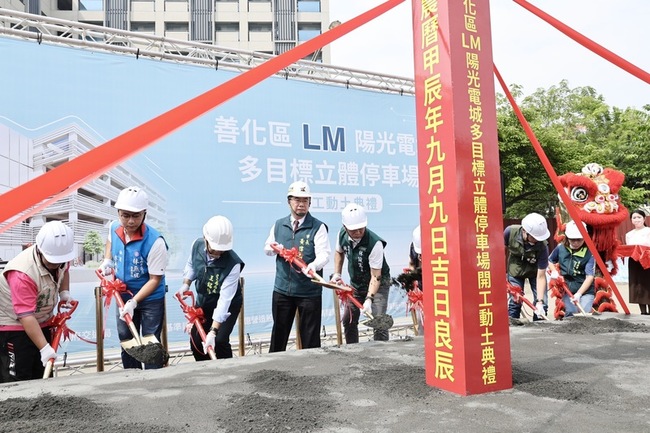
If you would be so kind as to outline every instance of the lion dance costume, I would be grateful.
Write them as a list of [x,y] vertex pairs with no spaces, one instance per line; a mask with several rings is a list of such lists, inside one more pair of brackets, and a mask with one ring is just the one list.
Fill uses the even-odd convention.
[[[628,217],[628,212],[624,205],[620,202],[619,191],[624,181],[624,173],[610,168],[604,168],[596,163],[591,163],[583,167],[580,173],[567,173],[559,177],[561,183],[570,199],[569,205],[573,206],[578,212],[582,221],[586,224],[589,233],[603,262],[609,262],[611,267],[610,274],[615,275],[618,269],[617,260],[619,255],[617,250],[620,244],[617,235],[617,227]],[[597,312],[610,311],[617,312],[613,297],[612,289],[601,276],[602,272],[597,272],[595,280],[595,297],[593,307]],[[563,242],[565,225],[571,219],[561,201],[556,213],[558,227],[555,237],[556,242]],[[562,297],[555,284],[551,284],[552,295],[556,296],[556,301],[561,303]],[[556,305],[555,319],[560,319],[564,316],[560,305]]]

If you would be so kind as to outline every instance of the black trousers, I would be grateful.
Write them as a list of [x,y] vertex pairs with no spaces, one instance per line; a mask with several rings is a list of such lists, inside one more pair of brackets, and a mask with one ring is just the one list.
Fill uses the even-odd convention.
[[[237,320],[242,306],[242,296],[236,295],[232,300],[228,311],[231,315],[220,326],[219,330],[215,339],[215,354],[218,359],[233,358],[232,348],[230,342],[230,336]],[[203,352],[202,340],[195,325],[191,332],[191,350],[196,361],[201,361],[210,360],[209,354]],[[205,332],[208,333],[213,322],[212,317],[213,310],[204,310],[206,321],[202,324]]]
[[[34,344],[24,331],[4,331],[0,333],[0,383],[37,379],[42,379],[44,374],[45,369],[41,361],[39,349]],[[47,341],[51,344],[52,336],[52,331],[51,327],[45,327],[41,329]]]
[[322,307],[322,295],[315,297],[304,297],[288,296],[274,291],[272,301],[272,314],[274,322],[273,325],[269,352],[278,352],[285,351],[292,327],[295,315],[297,310],[300,316],[300,324],[299,331],[303,348],[316,348],[321,346],[320,335]]

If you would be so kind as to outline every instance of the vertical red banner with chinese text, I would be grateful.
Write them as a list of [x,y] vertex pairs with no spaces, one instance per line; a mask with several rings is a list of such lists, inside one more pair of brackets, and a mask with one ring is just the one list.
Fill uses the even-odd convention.
[[420,210],[425,319],[425,348],[426,380],[429,385],[463,395],[492,392],[513,387],[505,281],[505,264],[495,100],[489,7],[488,0],[413,0],[413,12]]

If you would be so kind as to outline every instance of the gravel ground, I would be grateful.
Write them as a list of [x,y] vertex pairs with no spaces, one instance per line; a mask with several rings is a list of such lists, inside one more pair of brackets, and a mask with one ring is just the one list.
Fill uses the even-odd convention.
[[514,387],[510,390],[489,394],[461,397],[428,386],[425,382],[423,339],[419,337],[388,342],[372,342],[334,348],[259,355],[236,359],[183,364],[159,370],[109,372],[11,384],[0,385],[0,432],[42,433],[47,432],[197,432],[359,432],[555,432],[570,428],[575,431],[622,432],[650,432],[647,402],[650,398],[650,373],[649,322],[632,316],[608,314],[596,317],[576,317],[559,322],[529,323],[510,327]]

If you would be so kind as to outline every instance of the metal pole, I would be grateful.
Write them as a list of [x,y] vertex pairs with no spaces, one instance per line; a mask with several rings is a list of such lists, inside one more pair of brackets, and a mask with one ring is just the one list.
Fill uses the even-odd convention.
[[238,318],[239,342],[239,356],[242,357],[245,355],[245,345],[244,347],[245,339],[245,335],[244,312],[244,278],[240,276],[240,285],[242,296],[242,303],[240,311]]
[[302,344],[300,332],[300,315],[298,310],[296,310],[295,317],[295,321],[296,337],[295,342],[296,340],[296,349],[298,350],[302,349]]
[[[162,320],[161,339],[161,343],[165,352],[169,353],[168,340],[167,322],[166,317],[166,295],[163,299],[163,315]],[[166,284],[165,289],[165,296],[168,291],[168,287]],[[169,360],[165,365],[165,366],[169,366]]]
[[101,287],[95,287],[95,295],[96,317],[96,372],[104,372],[104,347],[103,340],[104,336],[103,331],[103,302],[102,291]]
[[341,323],[339,299],[336,291],[332,291],[333,297],[333,302],[335,318],[336,326],[337,341],[337,345],[340,346],[343,344]]

